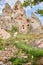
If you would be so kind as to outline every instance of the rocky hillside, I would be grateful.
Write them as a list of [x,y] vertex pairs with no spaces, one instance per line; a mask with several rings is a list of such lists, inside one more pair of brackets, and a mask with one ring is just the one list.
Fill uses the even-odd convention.
[[43,65],[43,29],[39,19],[38,19],[34,13],[31,14],[31,17],[27,17],[25,13],[25,11],[20,1],[17,1],[12,9],[11,6],[7,3],[6,2],[5,6],[2,11],[2,15],[0,15],[0,65]]
[[7,3],[6,2],[5,6],[2,11],[2,15],[0,17],[0,28],[7,30],[11,30],[12,28],[12,27],[16,26],[18,30],[19,33],[25,33],[23,34],[30,33],[42,33],[42,26],[39,19],[38,19],[34,13],[31,14],[31,17],[27,17],[25,13],[25,11],[20,1],[17,1],[13,7],[12,9],[11,6]]
[[[1,40],[0,38],[0,64],[3,65],[19,65],[17,64],[22,65],[30,65],[35,64],[42,65],[43,63],[43,34],[38,35],[34,35],[33,34],[31,35],[32,34],[28,35],[24,34],[26,35],[22,34],[21,35],[19,34],[15,37],[10,37],[10,38],[6,40]],[[39,63],[39,61],[40,61],[40,62]]]

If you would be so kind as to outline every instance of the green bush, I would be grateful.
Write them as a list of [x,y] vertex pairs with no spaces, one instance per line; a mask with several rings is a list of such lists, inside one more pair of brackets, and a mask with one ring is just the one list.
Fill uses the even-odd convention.
[[8,60],[12,62],[12,65],[21,65],[28,62],[28,58],[21,58],[15,57],[17,58],[10,58],[12,59]]
[[[25,42],[19,41],[17,42],[18,41],[12,38],[12,39],[9,39],[7,42],[8,44],[12,44],[15,45],[18,49],[21,49],[28,54],[27,55],[30,55],[32,57],[28,58],[28,61],[27,61],[27,59],[24,59],[24,58],[18,58],[17,56],[16,58],[12,58],[10,60],[12,62],[12,65],[23,65],[23,63],[29,62],[28,61],[34,61],[34,62],[32,62],[32,65],[37,65],[37,63],[36,63],[37,61],[35,62],[35,59],[38,60],[40,57],[43,57],[43,50],[37,49],[27,45],[27,44],[25,44]],[[30,58],[31,58],[31,59]],[[29,59],[30,59],[30,60]]]
[[20,41],[16,42],[16,40],[12,39],[11,39],[7,41],[7,43],[16,45],[17,48],[21,49],[28,54],[30,54],[35,57],[43,57],[43,50],[35,48],[32,47],[26,44],[25,43],[25,42]]
[[11,31],[14,32],[18,31],[18,30],[16,26],[12,26],[12,27]]
[[1,44],[3,40],[0,38],[0,42]]
[[43,50],[40,50],[27,45],[28,44],[25,44],[21,42],[17,42],[17,44],[15,41],[15,44],[16,46],[24,51],[29,54],[33,55],[35,57],[43,57]]

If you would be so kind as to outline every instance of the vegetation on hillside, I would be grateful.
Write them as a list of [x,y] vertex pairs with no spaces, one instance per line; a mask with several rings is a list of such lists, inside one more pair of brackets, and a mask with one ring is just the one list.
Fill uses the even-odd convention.
[[[40,49],[40,50],[36,48],[34,48],[26,43],[33,39],[40,37],[43,37],[43,34],[38,35],[32,34],[18,34],[16,38],[12,37],[10,39],[4,40],[2,40],[4,41],[0,43],[0,49],[2,44],[2,49],[7,48],[6,47],[6,46],[13,45],[14,47],[14,45],[18,48],[19,52],[14,53],[16,54],[16,57],[13,57],[9,59],[8,60],[12,62],[12,65],[23,65],[29,62],[31,62],[31,65],[37,64],[38,63],[34,61],[38,61],[38,58],[39,60],[42,56],[43,58],[43,50]],[[19,57],[19,54],[21,50],[26,53],[27,57],[28,58],[23,57]],[[29,41],[24,41],[27,40]],[[22,42],[22,40],[23,40],[23,41]],[[15,50],[14,49],[14,51],[15,51]],[[4,48],[3,48],[3,47],[4,47]]]
[[[41,3],[42,1],[43,3],[43,0],[24,0],[23,6],[25,7],[29,6],[32,7],[36,5]],[[40,9],[36,11],[39,15],[40,13],[42,17],[43,15],[43,9]]]

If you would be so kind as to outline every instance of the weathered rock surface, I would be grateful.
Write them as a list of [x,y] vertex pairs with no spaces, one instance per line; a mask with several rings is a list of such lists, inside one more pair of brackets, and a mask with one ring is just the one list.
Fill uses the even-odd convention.
[[6,2],[5,6],[2,11],[2,15],[0,17],[0,27],[7,30],[11,30],[12,28],[12,26],[17,26],[19,34],[20,33],[25,33],[23,34],[30,33],[36,33],[34,34],[38,33],[42,33],[42,26],[39,19],[36,17],[37,16],[32,13],[32,16],[30,18],[26,16],[25,11],[20,1],[17,1],[12,9],[11,6],[7,3]]
[[31,15],[30,21],[31,19],[30,26],[31,24],[30,28],[31,26],[30,33],[40,34],[38,33],[43,33],[42,26],[41,22],[40,21],[37,16],[33,13]]
[[35,39],[31,41],[30,40],[30,45],[31,45],[36,48],[41,49],[43,49],[43,38],[39,38]]

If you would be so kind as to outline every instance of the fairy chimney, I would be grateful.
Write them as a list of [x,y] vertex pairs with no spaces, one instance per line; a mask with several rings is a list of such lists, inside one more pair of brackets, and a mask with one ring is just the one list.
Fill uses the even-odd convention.
[[23,7],[20,1],[18,0],[15,4],[13,8],[14,13],[15,12],[19,10],[21,13],[22,14],[26,13],[25,12]]
[[3,8],[2,13],[2,15],[0,21],[1,25],[0,23],[0,27],[7,30],[11,30],[12,28],[12,26],[16,26],[18,28],[18,32],[21,33],[25,33],[23,34],[30,33],[41,33],[42,32],[42,28],[40,27],[42,26],[39,19],[37,17],[33,12],[30,18],[26,16],[25,11],[20,1],[18,0],[15,4],[13,8],[11,8],[11,6],[7,3],[5,4],[5,8]]
[[32,12],[30,19],[31,31],[31,32],[36,33],[42,33],[42,27],[41,22],[37,16],[33,13]]
[[11,6],[7,3],[6,2],[5,6],[2,11],[3,15],[7,15],[6,16],[8,15],[9,17],[12,13],[12,11]]
[[[24,33],[24,34],[28,32],[29,25],[29,21],[30,21],[27,17],[25,13],[25,11],[20,1],[17,1],[14,6],[13,9],[13,13],[14,11],[13,15],[15,16],[12,17],[16,19],[13,20],[15,20],[17,25],[15,26],[18,26],[19,33]],[[15,18],[15,17],[16,17],[17,18]]]

